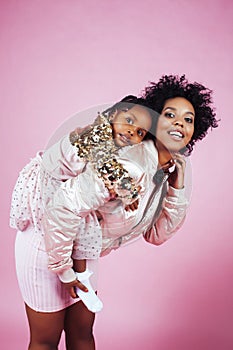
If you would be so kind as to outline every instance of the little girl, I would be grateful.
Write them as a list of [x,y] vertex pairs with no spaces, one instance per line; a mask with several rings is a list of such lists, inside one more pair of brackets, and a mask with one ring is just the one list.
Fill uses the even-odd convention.
[[[88,206],[89,202],[84,198],[88,195],[92,195],[90,209],[98,208],[103,202],[99,201],[95,202],[95,196],[102,197],[105,191],[102,187],[99,191],[97,190],[98,182],[96,178],[93,179],[93,170],[103,182],[108,191],[107,195],[109,199],[109,192],[111,200],[117,199],[122,201],[126,205],[130,205],[137,200],[141,187],[139,183],[144,173],[142,169],[138,173],[138,169],[134,171],[134,179],[128,175],[133,170],[127,171],[127,164],[123,167],[118,159],[118,152],[119,148],[127,145],[139,144],[145,136],[151,125],[151,117],[148,110],[138,105],[130,108],[126,107],[120,112],[115,112],[108,118],[100,114],[93,124],[84,130],[81,134],[71,133],[70,138],[72,145],[77,146],[77,153],[80,158],[89,162],[85,170],[76,180],[79,185],[79,190],[75,193],[76,199],[80,204],[75,210],[77,215],[82,216],[84,212],[88,212]],[[73,266],[75,267],[77,279],[83,283],[87,289],[86,293],[77,288],[77,293],[91,312],[99,312],[102,308],[102,303],[95,293],[89,281],[89,277],[91,273],[86,267],[86,259],[94,259],[99,257],[102,245],[102,235],[97,235],[95,229],[91,235],[90,232],[83,234],[78,233],[78,240],[77,251],[79,256],[84,257],[84,259],[74,259]],[[90,194],[92,179],[94,184],[93,193]],[[84,191],[85,186],[89,186],[89,192]],[[47,215],[49,215],[49,206],[46,210]],[[114,211],[110,203],[111,211]],[[45,227],[45,233],[48,228]],[[46,241],[48,245],[49,238]],[[63,262],[60,260],[59,265]],[[57,257],[58,262],[60,257]],[[77,248],[73,247],[73,250]]]

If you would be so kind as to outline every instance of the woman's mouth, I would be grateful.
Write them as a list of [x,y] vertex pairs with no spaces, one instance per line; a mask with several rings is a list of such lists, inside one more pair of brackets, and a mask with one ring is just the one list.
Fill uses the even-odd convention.
[[167,133],[175,140],[180,140],[184,138],[184,134],[180,131],[178,130],[172,130]]

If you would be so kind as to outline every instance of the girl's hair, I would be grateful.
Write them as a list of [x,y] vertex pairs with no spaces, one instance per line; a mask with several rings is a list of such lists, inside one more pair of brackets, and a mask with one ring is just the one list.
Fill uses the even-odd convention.
[[169,99],[177,97],[182,97],[188,100],[193,106],[195,111],[194,126],[194,132],[191,140],[183,152],[187,155],[191,154],[194,145],[196,141],[201,140],[205,137],[209,128],[215,128],[219,125],[216,119],[216,115],[212,106],[212,91],[197,82],[189,83],[184,74],[183,76],[170,75],[163,75],[157,83],[151,82],[150,86],[146,87],[142,95],[144,102],[148,107],[153,109],[160,114],[161,114],[166,101]]

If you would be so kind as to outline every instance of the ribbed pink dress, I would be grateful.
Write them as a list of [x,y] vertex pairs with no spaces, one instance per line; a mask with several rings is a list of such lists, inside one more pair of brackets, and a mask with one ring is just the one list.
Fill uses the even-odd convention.
[[[78,299],[72,299],[66,291],[56,274],[52,272],[48,269],[48,257],[45,250],[44,239],[44,234],[41,225],[41,221],[45,205],[63,181],[78,175],[82,171],[85,164],[77,157],[74,147],[70,144],[68,135],[44,153],[40,152],[24,168],[20,173],[13,192],[10,219],[10,226],[18,230],[15,245],[16,272],[20,289],[23,299],[27,305],[36,311],[45,312],[53,312],[61,310],[80,300]],[[94,272],[91,278],[91,282],[95,291],[97,288],[97,277],[98,259],[86,261],[89,269]]]

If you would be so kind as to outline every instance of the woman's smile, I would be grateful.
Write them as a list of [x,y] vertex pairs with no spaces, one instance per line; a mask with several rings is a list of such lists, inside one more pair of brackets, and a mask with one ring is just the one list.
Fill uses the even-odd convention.
[[177,129],[173,130],[173,129],[169,131],[168,132],[168,133],[171,137],[173,140],[178,141],[182,140],[184,137],[184,133],[181,131]]

